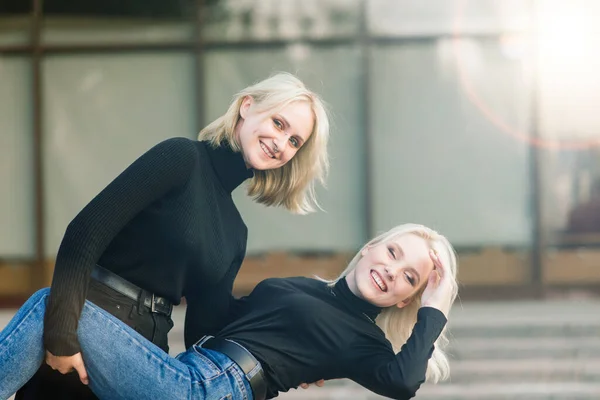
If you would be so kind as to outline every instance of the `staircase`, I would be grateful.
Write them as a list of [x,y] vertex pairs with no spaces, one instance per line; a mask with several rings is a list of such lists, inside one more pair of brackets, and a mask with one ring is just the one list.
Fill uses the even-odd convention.
[[[600,400],[600,302],[588,299],[580,301],[560,301],[477,303],[457,304],[451,315],[451,380],[437,385],[424,384],[417,394],[416,399],[421,400],[586,400]],[[350,400],[370,400],[383,399],[346,380],[327,382],[325,387],[293,390],[279,397],[286,400],[302,399],[311,400],[339,399]]]

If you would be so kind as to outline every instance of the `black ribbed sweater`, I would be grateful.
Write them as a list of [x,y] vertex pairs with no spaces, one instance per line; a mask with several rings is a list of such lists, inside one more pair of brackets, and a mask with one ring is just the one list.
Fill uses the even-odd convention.
[[[229,292],[245,255],[247,235],[247,228],[233,202],[231,192],[242,182],[252,176],[252,170],[247,169],[241,154],[233,152],[228,145],[213,149],[208,143],[181,138],[173,138],[160,143],[141,156],[93,199],[73,220],[68,226],[58,252],[44,328],[44,343],[47,350],[58,356],[72,355],[80,351],[77,335],[78,320],[85,300],[92,267],[99,264],[137,285],[179,305],[182,296],[186,296],[188,307],[196,316],[200,311],[204,318],[186,325],[186,341],[191,341],[220,327],[229,310],[230,298]],[[211,300],[209,310],[207,299]]]

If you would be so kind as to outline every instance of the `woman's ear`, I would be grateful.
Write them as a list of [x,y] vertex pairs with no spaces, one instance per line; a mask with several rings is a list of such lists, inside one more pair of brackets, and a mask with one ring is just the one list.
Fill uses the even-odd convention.
[[239,112],[242,119],[246,119],[247,116],[249,112],[249,110],[253,103],[253,98],[250,96],[246,96],[242,101]]
[[373,245],[368,245],[364,247],[361,251],[361,256],[363,256],[363,257],[367,255],[367,254],[370,250],[372,246]]
[[395,306],[399,308],[403,308],[411,303],[412,303],[413,300],[415,296],[412,296],[402,301]]

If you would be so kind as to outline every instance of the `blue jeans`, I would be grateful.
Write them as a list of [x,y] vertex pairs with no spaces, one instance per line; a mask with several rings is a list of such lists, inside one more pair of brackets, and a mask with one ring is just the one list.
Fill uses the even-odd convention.
[[[79,322],[78,336],[92,391],[101,399],[212,399],[253,400],[249,379],[237,364],[223,354],[196,345],[174,358],[170,356],[112,315],[86,300]],[[32,377],[44,360],[43,333],[43,323],[49,289],[42,289],[30,297],[0,334],[0,399],[7,399]]]

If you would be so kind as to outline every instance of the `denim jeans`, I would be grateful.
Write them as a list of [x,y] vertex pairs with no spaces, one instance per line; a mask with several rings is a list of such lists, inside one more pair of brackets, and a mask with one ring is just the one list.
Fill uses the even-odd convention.
[[[114,316],[90,302],[86,301],[79,321],[78,336],[92,391],[101,399],[210,399],[253,400],[249,379],[237,364],[221,353],[195,346],[173,358]],[[44,359],[43,336],[43,321],[49,289],[42,289],[34,294],[20,309],[0,335],[0,399],[6,399],[19,389],[37,370]]]
[[[173,326],[173,321],[167,315],[151,313],[149,308],[92,279],[89,283],[87,295],[88,300],[110,313],[133,328],[138,332],[168,353],[168,333]],[[54,370],[44,363],[37,372],[17,393],[15,397],[16,400],[53,400],[57,398],[64,400],[98,400],[98,397],[93,394],[89,387],[81,383],[76,371],[64,375]]]

